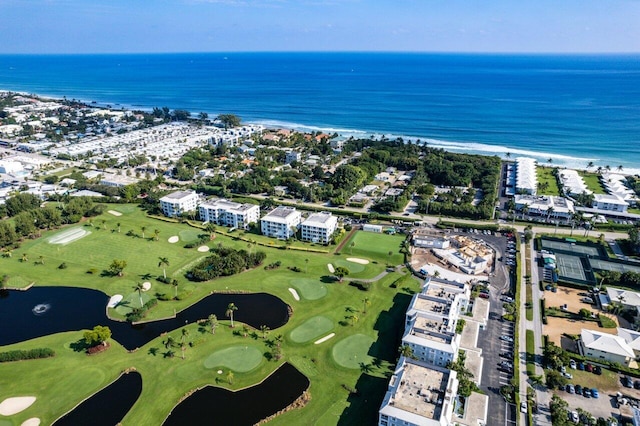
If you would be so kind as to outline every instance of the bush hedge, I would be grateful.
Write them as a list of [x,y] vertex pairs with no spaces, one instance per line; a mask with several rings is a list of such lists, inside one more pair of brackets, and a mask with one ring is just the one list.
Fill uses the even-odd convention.
[[5,352],[0,352],[0,362],[8,362],[24,360],[35,359],[47,358],[55,356],[55,351],[49,348],[37,348],[29,350],[17,350]]

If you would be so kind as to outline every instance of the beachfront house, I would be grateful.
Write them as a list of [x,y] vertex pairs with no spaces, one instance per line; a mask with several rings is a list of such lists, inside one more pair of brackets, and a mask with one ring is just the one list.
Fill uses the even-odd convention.
[[578,342],[578,348],[581,355],[590,357],[599,360],[618,363],[625,366],[629,366],[630,362],[635,359],[635,353],[629,344],[621,337],[607,333],[586,329],[582,329],[581,333],[581,337]]
[[288,239],[294,235],[301,222],[301,213],[294,207],[282,206],[278,206],[262,218],[260,222],[262,234],[266,236],[281,239]]
[[176,217],[181,215],[184,213],[196,210],[199,198],[195,191],[176,191],[165,196],[160,199],[160,206],[165,216],[170,217]]

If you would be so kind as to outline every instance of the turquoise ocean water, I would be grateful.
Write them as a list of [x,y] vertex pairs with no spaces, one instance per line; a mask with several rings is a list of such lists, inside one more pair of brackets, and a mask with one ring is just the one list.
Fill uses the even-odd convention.
[[0,55],[0,89],[79,99],[119,107],[147,109],[164,106],[211,114],[236,113],[245,121],[362,136],[373,134],[416,139],[453,151],[534,156],[542,162],[584,168],[589,161],[615,169],[621,164],[627,172],[640,172],[640,55],[578,56],[369,53],[186,53],[182,54],[128,55]]

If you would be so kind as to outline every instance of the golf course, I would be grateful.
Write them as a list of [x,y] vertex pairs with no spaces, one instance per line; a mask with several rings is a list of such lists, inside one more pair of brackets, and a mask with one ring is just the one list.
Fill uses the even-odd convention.
[[[0,416],[0,426],[20,425],[35,418],[48,425],[116,380],[125,371],[137,371],[142,377],[142,393],[121,422],[125,425],[161,425],[183,398],[208,385],[236,391],[259,384],[287,362],[310,380],[307,405],[284,412],[268,422],[275,425],[306,424],[328,425],[373,424],[396,362],[406,308],[419,284],[403,267],[387,273],[388,265],[403,265],[400,248],[405,236],[355,232],[337,255],[335,248],[296,242],[286,246],[279,241],[237,230],[229,234],[224,227],[216,227],[215,234],[196,224],[150,217],[132,204],[109,204],[104,214],[83,222],[43,232],[40,237],[23,241],[13,252],[0,258],[5,297],[0,297],[0,317],[4,327],[21,327],[8,314],[13,293],[30,287],[80,287],[104,292],[106,301],[114,295],[114,307],[104,307],[110,319],[123,322],[134,309],[151,306],[142,321],[170,319],[213,293],[224,293],[234,304],[235,309],[208,322],[211,312],[157,337],[130,352],[113,337],[108,340],[109,349],[87,356],[82,330],[62,332],[2,346],[0,352],[48,348],[56,352],[54,357],[0,363],[0,403],[10,398],[33,397],[32,404],[18,412]],[[260,266],[237,274],[202,282],[190,281],[185,274],[209,255],[202,246],[231,248],[251,253],[264,252],[267,256]],[[277,297],[289,307],[289,320],[279,328],[248,326],[232,316],[241,317],[244,309],[256,309],[254,305],[244,305],[229,294],[264,293]],[[341,283],[328,271],[329,264],[349,270]],[[349,284],[351,279],[372,284],[365,288]],[[215,401],[210,401],[210,411],[215,412]],[[113,270],[114,260],[123,268]],[[72,301],[82,308],[82,299]]]

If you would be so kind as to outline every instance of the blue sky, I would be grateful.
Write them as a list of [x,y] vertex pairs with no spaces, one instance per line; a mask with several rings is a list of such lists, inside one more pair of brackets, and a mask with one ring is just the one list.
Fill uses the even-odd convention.
[[548,52],[553,53],[640,52],[640,0],[314,0],[0,0],[0,53],[192,52],[197,51],[413,51],[436,52]]

